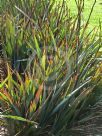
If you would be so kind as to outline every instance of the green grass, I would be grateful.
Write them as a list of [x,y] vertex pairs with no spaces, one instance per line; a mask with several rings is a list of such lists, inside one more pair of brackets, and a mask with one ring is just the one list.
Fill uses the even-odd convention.
[[[95,3],[94,9],[92,15],[90,19],[90,28],[92,28],[99,25],[99,19],[100,19],[102,23],[102,13],[101,15],[102,11],[102,1],[100,0],[96,0],[96,5]],[[86,21],[87,21],[91,8],[95,0],[85,0],[84,7],[83,16],[83,20]],[[75,0],[66,0],[66,1],[68,4],[69,8],[71,12],[71,14],[76,15],[77,13],[77,9],[76,5]],[[60,1],[62,0],[58,0]]]
[[[101,5],[102,1],[101,0],[97,0],[93,11],[92,15],[90,19],[90,26],[95,27],[93,26],[98,26],[99,22],[99,18],[102,22],[102,13],[101,15],[102,11],[101,13],[102,9],[102,3]],[[85,0],[84,10],[83,15],[83,19],[86,21],[88,17],[92,6],[94,2],[94,0]],[[75,13],[74,14],[77,12],[76,3],[75,5],[75,0],[71,0],[67,3],[69,3],[71,11],[71,13]]]

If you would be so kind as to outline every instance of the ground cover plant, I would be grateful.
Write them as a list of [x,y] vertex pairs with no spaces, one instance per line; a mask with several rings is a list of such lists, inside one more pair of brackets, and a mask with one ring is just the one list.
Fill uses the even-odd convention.
[[[102,72],[101,68],[102,64],[101,61],[102,57],[101,48],[102,43],[101,39],[102,37],[101,32],[101,21],[99,21],[99,26],[94,28],[89,32],[86,33],[89,23],[90,18],[95,5],[96,1],[93,2],[87,21],[83,24],[82,19],[82,15],[84,7],[84,1],[80,0],[76,1],[77,10],[77,14],[74,18],[70,13],[67,1],[62,0],[62,4],[52,0],[48,1],[44,0],[8,0],[7,2],[4,0],[2,4],[0,20],[0,29],[1,33],[0,35],[1,63],[0,67],[2,71],[5,69],[6,73],[1,79],[0,84],[0,99],[1,111],[0,115],[2,123],[6,122],[5,123],[8,130],[8,134],[11,136],[54,136],[60,136],[71,135],[73,132],[72,128],[82,124],[95,115],[90,113],[90,105],[94,106],[94,105],[100,101],[99,97],[94,100],[96,94],[100,93]],[[2,65],[4,61],[5,65]]]

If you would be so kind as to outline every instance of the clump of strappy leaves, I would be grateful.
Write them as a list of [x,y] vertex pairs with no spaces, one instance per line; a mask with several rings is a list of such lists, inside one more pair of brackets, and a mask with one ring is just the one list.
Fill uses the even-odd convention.
[[[93,92],[95,86],[97,82],[99,82],[101,78],[99,69],[101,53],[100,54],[101,42],[101,34],[98,29],[94,28],[91,32],[87,34],[86,31],[95,2],[90,12],[89,18],[85,24],[82,24],[82,20],[81,16],[83,9],[83,2],[76,1],[78,12],[76,16],[74,17],[71,16],[66,2],[58,3],[51,1],[40,0],[36,1],[29,1],[25,2],[25,0],[19,1],[12,0],[14,1],[8,0],[6,7],[5,12],[2,11],[2,17],[0,17],[0,24],[2,25],[1,32],[2,30],[1,42],[3,50],[5,57],[9,62],[8,66],[8,75],[6,79],[0,84],[0,102],[4,111],[1,116],[5,118],[8,123],[8,129],[10,134],[13,135],[17,134],[21,136],[23,135],[27,136],[31,135],[37,136],[44,135],[58,135],[63,134],[67,128],[71,128],[76,123],[84,117],[80,118],[81,114],[85,112],[88,108],[87,101],[90,96]],[[15,5],[13,6],[10,8],[11,5]],[[13,128],[11,132],[11,127]],[[101,24],[100,27],[101,30]]]

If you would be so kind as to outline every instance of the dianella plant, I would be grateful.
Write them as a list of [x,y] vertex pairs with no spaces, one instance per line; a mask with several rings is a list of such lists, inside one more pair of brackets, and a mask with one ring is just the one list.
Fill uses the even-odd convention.
[[[87,111],[88,107],[87,100],[90,99],[90,95],[93,94],[95,88],[97,84],[101,82],[102,73],[101,68],[101,43],[102,45],[101,37],[102,39],[101,30],[101,21],[98,28],[94,28],[90,32],[86,32],[88,27],[90,18],[96,1],[93,4],[88,17],[87,21],[83,24],[82,14],[84,9],[84,0],[75,0],[77,8],[77,13],[75,17],[71,16],[69,6],[67,5],[67,1],[58,2],[51,0],[8,0],[5,4],[1,1],[3,10],[1,10],[2,15],[0,17],[0,28],[1,32],[0,37],[0,45],[2,49],[3,58],[4,58],[7,64],[5,68],[7,71],[7,75],[5,79],[1,82],[0,87],[0,102],[2,109],[0,117],[5,118],[5,120],[10,136],[23,136],[21,135],[30,136],[28,135],[35,136],[55,136],[64,136],[65,131],[71,128],[86,117],[85,111]],[[85,114],[85,117],[80,115]],[[13,128],[11,131],[11,127]]]

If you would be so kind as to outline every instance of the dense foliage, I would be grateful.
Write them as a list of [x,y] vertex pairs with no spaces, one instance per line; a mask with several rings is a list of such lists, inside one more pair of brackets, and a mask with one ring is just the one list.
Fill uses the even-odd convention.
[[5,67],[7,74],[6,78],[1,81],[0,88],[0,102],[2,109],[1,117],[5,118],[10,136],[18,135],[21,136],[39,136],[56,135],[60,136],[64,135],[66,131],[70,130],[73,126],[77,125],[81,122],[86,121],[88,116],[87,114],[90,104],[94,103],[91,99],[95,91],[96,85],[100,84],[101,78],[101,51],[100,51],[102,42],[101,39],[101,22],[99,22],[99,28],[93,28],[92,32],[86,33],[90,18],[95,2],[93,3],[88,20],[84,25],[83,23],[82,16],[84,1],[80,0],[76,1],[77,9],[77,14],[74,18],[70,15],[70,11],[68,6],[64,0],[60,3],[50,0],[8,0],[8,3],[4,0],[2,4],[0,20],[0,29],[1,33],[0,38],[0,44],[2,51],[2,55],[1,60],[4,60],[6,64]]

